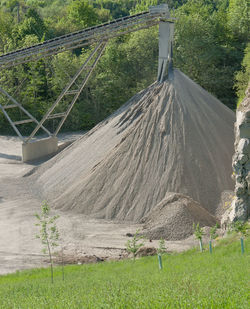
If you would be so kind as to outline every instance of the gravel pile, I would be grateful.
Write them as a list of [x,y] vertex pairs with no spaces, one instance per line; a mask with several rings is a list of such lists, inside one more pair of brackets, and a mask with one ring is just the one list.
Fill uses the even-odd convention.
[[[178,70],[174,70],[173,80],[168,80],[161,84],[155,83],[136,95],[116,112],[81,138],[52,159],[35,170],[29,178],[35,186],[35,194],[40,194],[42,198],[47,199],[54,207],[69,211],[86,214],[95,218],[138,222],[155,207],[166,198],[168,192],[175,192],[189,197],[202,205],[208,211],[203,214],[215,214],[222,190],[233,190],[233,182],[231,178],[231,164],[234,139],[233,126],[235,119],[234,113],[224,105]],[[184,217],[187,211],[182,211]],[[188,208],[184,202],[184,209]],[[171,210],[169,206],[165,209]]]
[[208,226],[212,226],[216,224],[216,218],[210,214],[198,203],[189,197],[181,194],[175,193],[167,193],[167,196],[150,211],[141,221],[144,225],[144,229],[143,233],[147,238],[152,239],[158,239],[163,238],[167,240],[179,240],[187,238],[193,234],[193,223],[199,223],[201,227]]

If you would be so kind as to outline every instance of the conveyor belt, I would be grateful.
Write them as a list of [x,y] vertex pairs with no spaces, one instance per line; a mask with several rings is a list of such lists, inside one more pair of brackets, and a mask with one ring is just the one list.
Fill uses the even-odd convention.
[[161,18],[165,19],[169,17],[168,12],[164,11],[151,11],[143,12],[138,14],[117,19],[107,23],[102,24],[82,30],[58,37],[29,47],[11,52],[0,56],[0,69],[14,66],[18,64],[25,63],[62,52],[68,50],[87,45],[121,35],[127,33],[150,27],[159,23]]

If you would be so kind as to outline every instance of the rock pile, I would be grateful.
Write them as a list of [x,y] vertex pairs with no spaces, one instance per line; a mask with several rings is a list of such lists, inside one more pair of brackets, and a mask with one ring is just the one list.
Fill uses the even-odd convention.
[[234,177],[236,182],[235,189],[235,197],[232,204],[232,209],[229,216],[230,221],[241,220],[245,220],[249,217],[250,213],[250,87],[249,87],[245,98],[237,111],[236,117],[235,130],[235,154],[233,158],[233,165]]
[[179,240],[187,238],[193,234],[193,223],[199,223],[201,227],[210,226],[215,225],[216,221],[215,217],[208,213],[200,204],[189,197],[181,194],[168,192],[165,198],[152,209],[140,222],[144,224],[145,231],[142,231],[146,237],[150,239],[160,239],[161,237],[167,240]]

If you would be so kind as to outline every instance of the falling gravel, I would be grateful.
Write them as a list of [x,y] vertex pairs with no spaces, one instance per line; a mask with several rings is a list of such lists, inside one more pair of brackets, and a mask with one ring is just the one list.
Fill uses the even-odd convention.
[[[222,190],[233,190],[233,183],[231,179],[231,165],[234,139],[233,126],[235,119],[234,113],[219,101],[178,70],[174,70],[173,78],[162,83],[155,83],[139,93],[112,115],[48,162],[37,168],[28,178],[34,185],[35,192],[48,200],[56,208],[77,213],[81,213],[99,219],[106,219],[138,222],[143,218],[151,213],[153,209],[174,192],[184,195],[199,204],[199,212],[205,216],[209,213],[215,216]],[[186,211],[182,211],[182,217],[188,216]],[[171,212],[170,205],[167,210]],[[211,218],[210,223],[214,222]]]

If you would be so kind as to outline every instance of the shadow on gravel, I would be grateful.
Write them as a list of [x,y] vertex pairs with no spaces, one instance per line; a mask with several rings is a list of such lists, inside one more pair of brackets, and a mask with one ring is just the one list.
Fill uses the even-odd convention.
[[8,159],[17,161],[21,161],[22,159],[22,157],[21,156],[11,155],[6,154],[2,153],[0,153],[0,158]]

